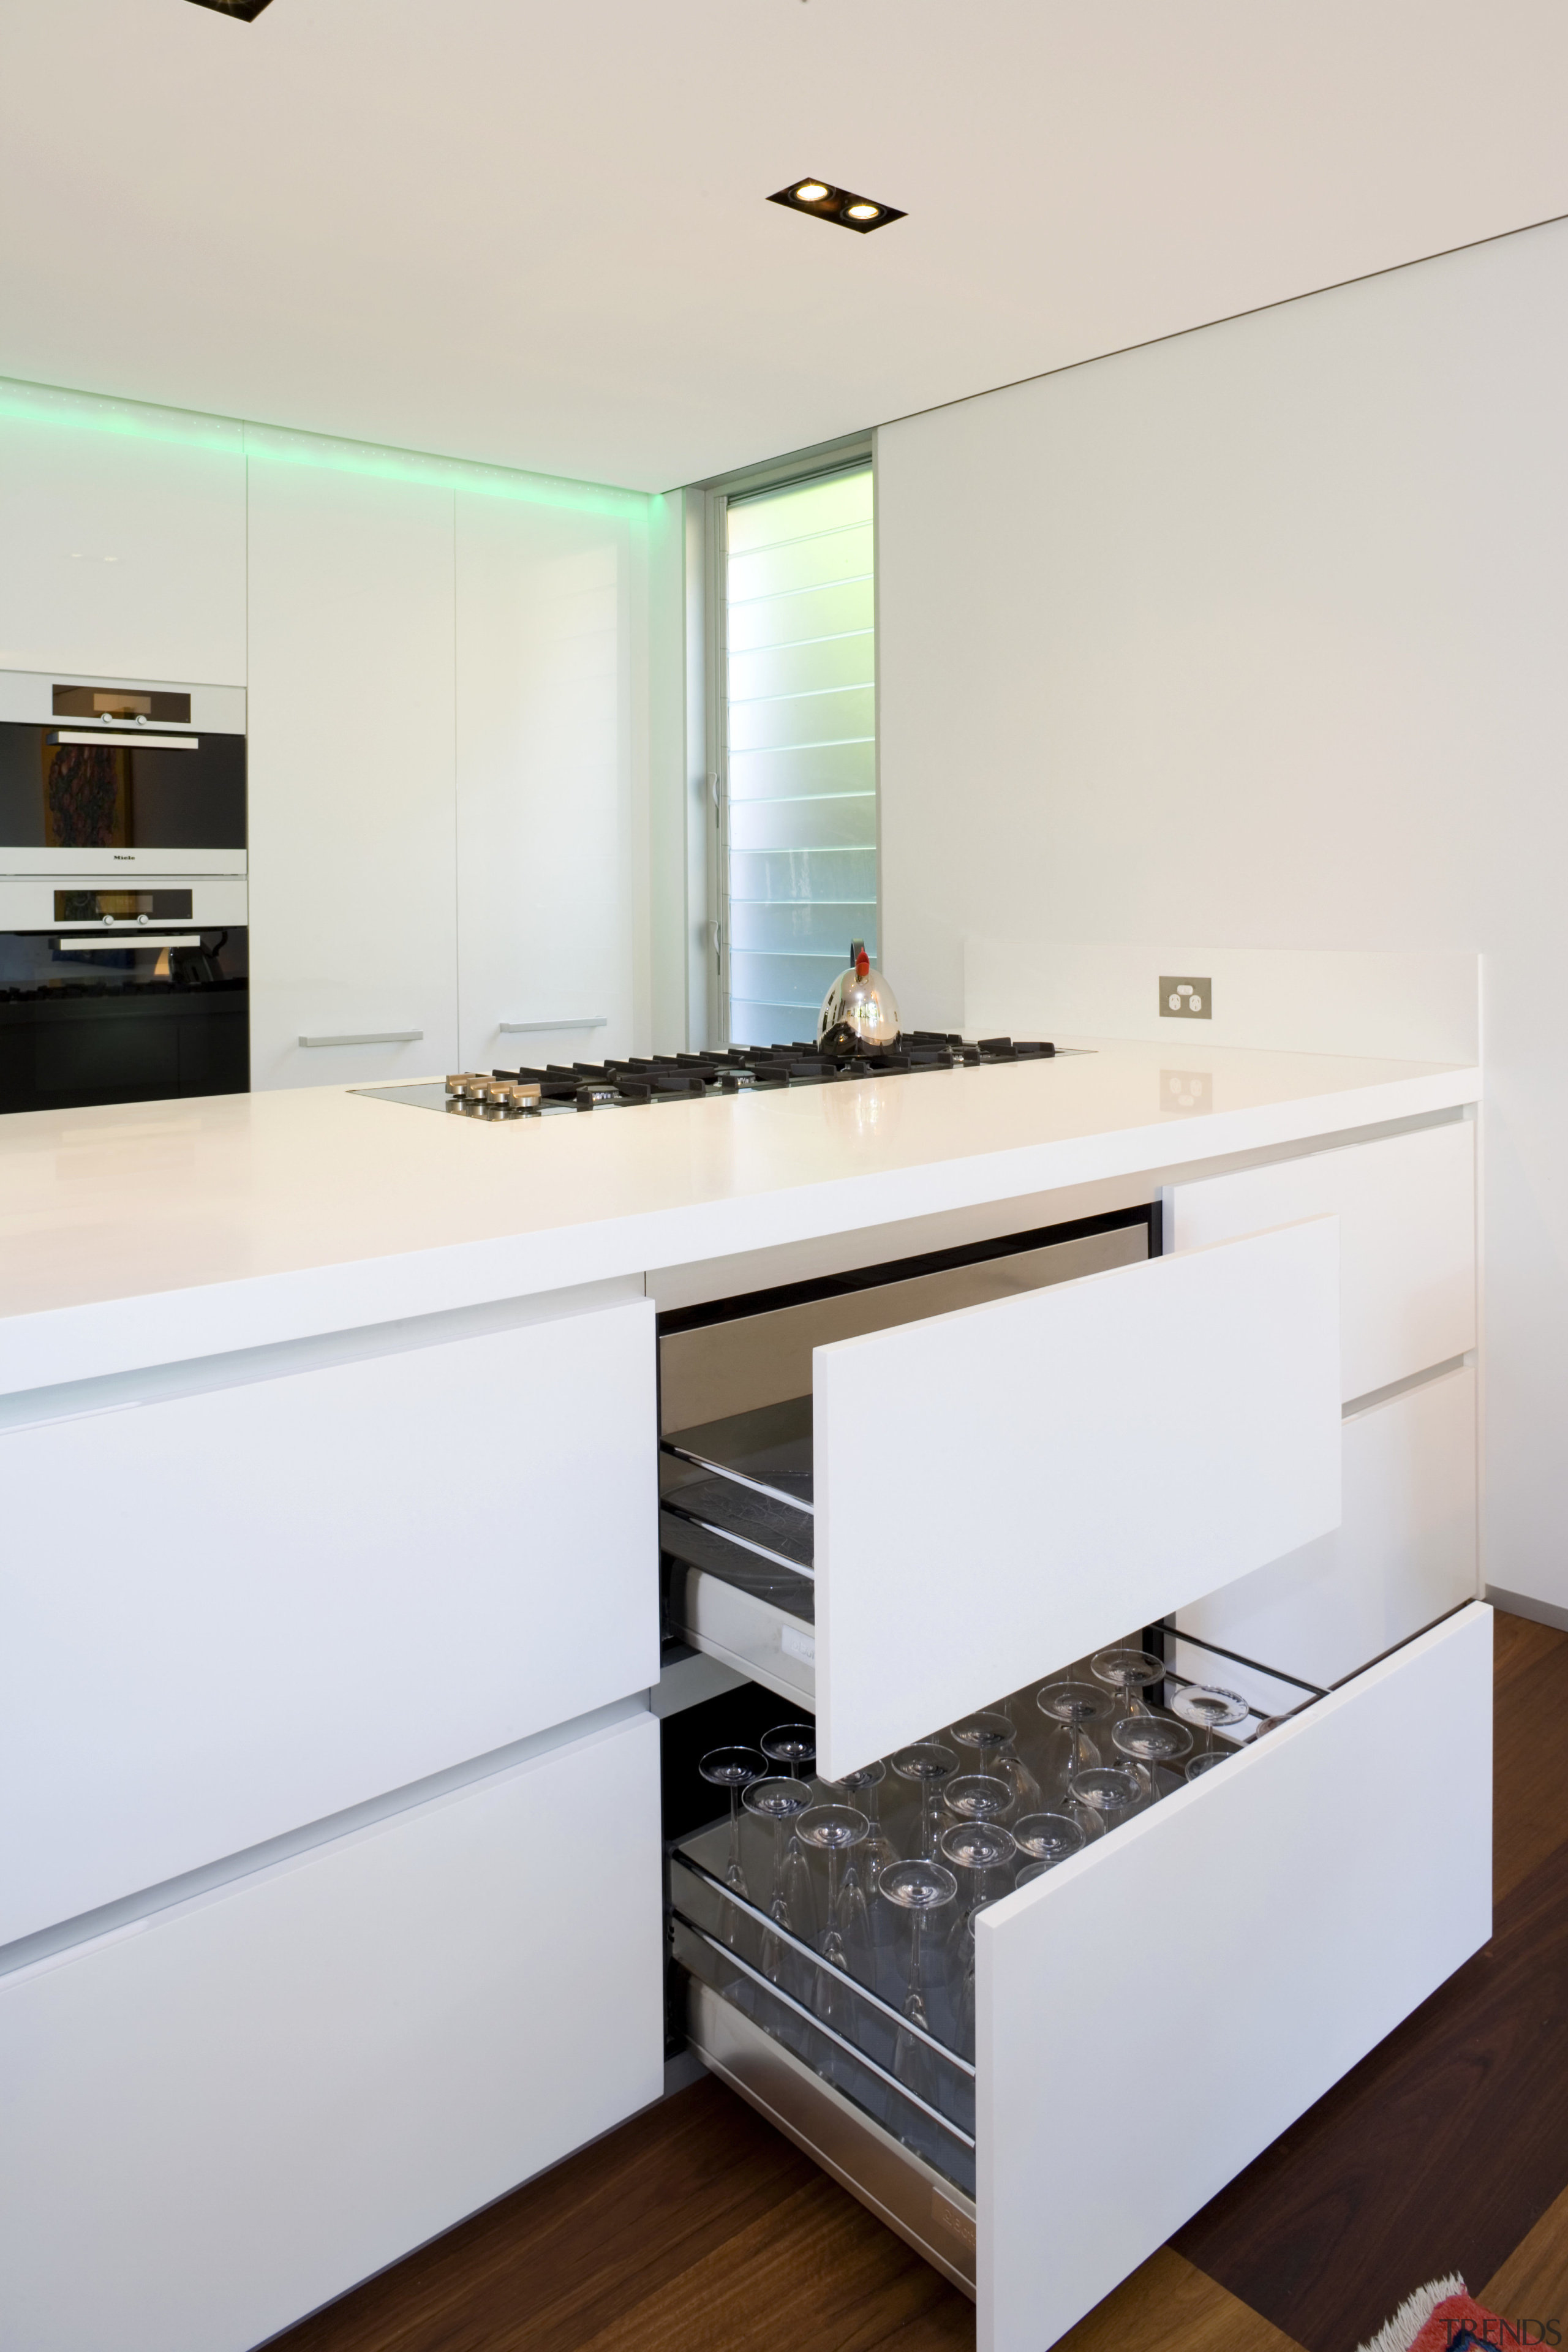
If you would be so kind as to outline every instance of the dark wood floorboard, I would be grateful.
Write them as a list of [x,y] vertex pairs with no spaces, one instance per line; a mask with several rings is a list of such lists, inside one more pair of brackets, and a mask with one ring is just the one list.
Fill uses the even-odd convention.
[[1502,1689],[1497,1721],[1498,1879],[1504,1886],[1491,1943],[1187,2226],[1173,2242],[1188,2259],[1313,2352],[1352,2352],[1417,2285],[1456,2268],[1477,2284],[1489,2279],[1568,2182],[1568,1636],[1504,1619],[1498,1654]]
[[725,2087],[710,2079],[667,2100],[276,2339],[271,2352],[966,2352],[973,2344],[973,2306]]

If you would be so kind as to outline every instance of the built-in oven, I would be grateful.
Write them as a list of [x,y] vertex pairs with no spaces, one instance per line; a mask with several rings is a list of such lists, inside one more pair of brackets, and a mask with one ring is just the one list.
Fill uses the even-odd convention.
[[241,689],[0,674],[0,1112],[244,1091],[249,1083],[245,698]]

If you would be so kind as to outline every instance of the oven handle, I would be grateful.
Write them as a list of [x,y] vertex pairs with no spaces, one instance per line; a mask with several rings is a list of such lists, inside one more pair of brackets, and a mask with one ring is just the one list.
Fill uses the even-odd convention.
[[298,1045],[303,1048],[339,1047],[374,1045],[404,1044],[422,1041],[425,1033],[417,1029],[391,1032],[321,1034],[314,1035],[299,1034]]

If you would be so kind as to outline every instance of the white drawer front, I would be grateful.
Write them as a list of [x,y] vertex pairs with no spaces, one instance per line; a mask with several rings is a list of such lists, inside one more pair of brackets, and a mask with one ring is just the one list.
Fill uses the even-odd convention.
[[1340,1528],[1179,1612],[1183,1630],[1324,1686],[1342,1679],[1477,1593],[1476,1372],[1463,1366],[1352,1417],[1343,1423],[1343,1517]]
[[1476,1285],[1474,1124],[1460,1121],[1172,1188],[1164,1194],[1167,1249],[1200,1247],[1298,1220],[1332,1213],[1341,1219],[1343,1401],[1356,1399],[1470,1350],[1476,1344]]
[[[1264,1740],[978,1919],[978,2352],[1042,2352],[1173,2232],[1484,1942],[1490,1932],[1491,1612],[1476,1603]],[[1118,2114],[1137,2126],[1118,2142]]]
[[821,1768],[831,1776],[859,1766],[1332,1529],[1341,1515],[1338,1232],[1329,1218],[1201,1251],[1161,1258],[816,1349],[814,1360],[817,1734]]
[[[8,2345],[83,2352],[243,2352],[658,2096],[663,2073],[658,1723],[646,1714],[299,1858],[33,1974],[0,1979],[0,2333]],[[562,1833],[586,1820],[592,1838]]]
[[0,1643],[15,1678],[0,1723],[0,1944],[580,1716],[658,1680],[658,1662],[653,1311],[643,1300],[13,1433],[0,1439],[8,1527],[0,1572]]

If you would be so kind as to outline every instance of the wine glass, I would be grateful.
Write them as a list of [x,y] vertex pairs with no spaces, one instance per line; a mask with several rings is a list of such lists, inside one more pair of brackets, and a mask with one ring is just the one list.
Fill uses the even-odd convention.
[[1010,1782],[988,1774],[959,1774],[949,1779],[942,1787],[942,1807],[962,1820],[996,1822],[1014,1810],[1014,1790]]
[[[805,1914],[809,1901],[809,1888],[804,1862],[791,1827],[812,1804],[810,1787],[795,1778],[780,1777],[755,1780],[746,1787],[742,1801],[746,1811],[773,1826],[773,1866],[768,1909],[770,1919],[803,1941],[810,1939],[811,1923]],[[764,1972],[776,1983],[785,1973],[784,1948],[776,1937],[764,1937],[762,1962]]]
[[[1117,1695],[1117,1722],[1151,1712],[1141,1695],[1163,1678],[1166,1670],[1163,1658],[1139,1647],[1114,1647],[1099,1652],[1090,1660],[1090,1672],[1096,1679],[1110,1687]],[[1110,1733],[1114,1743],[1115,1724]]]
[[740,1834],[741,1824],[740,1798],[742,1790],[766,1777],[767,1766],[763,1756],[756,1750],[742,1747],[725,1747],[710,1751],[700,1760],[699,1770],[704,1780],[729,1791],[731,1813],[731,1837],[725,1882],[731,1892],[743,1900],[748,1899],[745,1877],[742,1864]]
[[1086,1727],[1104,1721],[1113,1714],[1114,1703],[1105,1689],[1096,1684],[1068,1679],[1044,1686],[1037,1693],[1036,1706],[1057,1726],[1048,1745],[1052,1777],[1063,1794],[1070,1794],[1071,1785],[1079,1772],[1100,1765],[1100,1749]]
[[[895,1772],[901,1778],[915,1784],[921,1791],[922,1809],[921,1853],[928,1861],[935,1856],[940,1832],[940,1797],[942,1786],[957,1769],[958,1759],[952,1751],[936,1743],[921,1743],[900,1752],[891,1759]],[[887,1872],[877,1882],[883,1888]]]
[[1217,1748],[1201,1753],[1191,1758],[1184,1766],[1184,1779],[1188,1781],[1195,1780],[1226,1760],[1231,1750]]
[[869,1826],[866,1841],[854,1849],[847,1863],[840,1893],[841,1923],[846,1950],[853,1969],[858,1953],[864,1952],[868,1973],[873,1937],[869,1903],[875,1900],[878,1876],[882,1867],[897,1858],[879,1818],[879,1794],[888,1766],[879,1759],[835,1781],[822,1783],[834,1801],[851,1800],[866,1816]]
[[818,1946],[826,1967],[816,1971],[812,2003],[817,2014],[843,2032],[851,2021],[846,2013],[852,2004],[829,1971],[849,1973],[840,1916],[839,1864],[842,1855],[865,1842],[870,1826],[866,1815],[848,1805],[816,1805],[799,1816],[795,1833],[804,1843],[826,1854],[827,1866],[826,1925]]
[[1042,1795],[1037,1782],[1017,1753],[1016,1727],[1010,1716],[999,1710],[978,1713],[952,1725],[949,1735],[958,1748],[975,1750],[978,1770],[1008,1780],[1018,1810],[1026,1812],[1040,1804]]
[[1021,1885],[1037,1873],[1029,1866],[1037,1864],[1041,1870],[1054,1866],[1082,1848],[1089,1835],[1082,1822],[1063,1812],[1043,1811],[1026,1816],[1012,1824],[1012,1833],[1018,1852],[1028,1859],[1018,1872],[1015,1884]]
[[1073,1803],[1096,1818],[1105,1832],[1112,1830],[1140,1807],[1144,1792],[1135,1769],[1127,1765],[1089,1768],[1076,1774],[1071,1791]]
[[1237,1693],[1213,1685],[1188,1684],[1180,1688],[1170,1702],[1171,1711],[1185,1722],[1209,1731],[1224,1729],[1241,1722],[1253,1711],[1247,1700]]
[[1019,1852],[1012,1832],[996,1821],[980,1818],[960,1820],[943,1832],[940,1845],[940,1858],[957,1876],[960,1891],[955,1933],[961,1940],[974,1910],[1008,1890],[1005,1882]]
[[[951,1869],[923,1857],[892,1864],[880,1874],[878,1888],[885,1898],[910,1919],[910,1956],[902,2012],[907,2024],[925,2035],[931,2032],[928,1997],[931,1993],[923,1931],[928,1921],[937,1919],[957,1900],[957,1882]],[[929,2105],[936,2105],[937,2063],[933,2053],[911,2032],[901,2027],[896,2041],[892,2070],[897,2080]]]
[[801,1777],[797,1767],[815,1764],[816,1750],[815,1726],[807,1723],[794,1722],[778,1726],[762,1736],[759,1745],[764,1756],[796,1779]]
[[1193,1735],[1186,1724],[1149,1712],[1124,1717],[1113,1726],[1112,1738],[1117,1751],[1136,1771],[1145,1794],[1154,1792],[1153,1767],[1171,1766],[1192,1752]]

